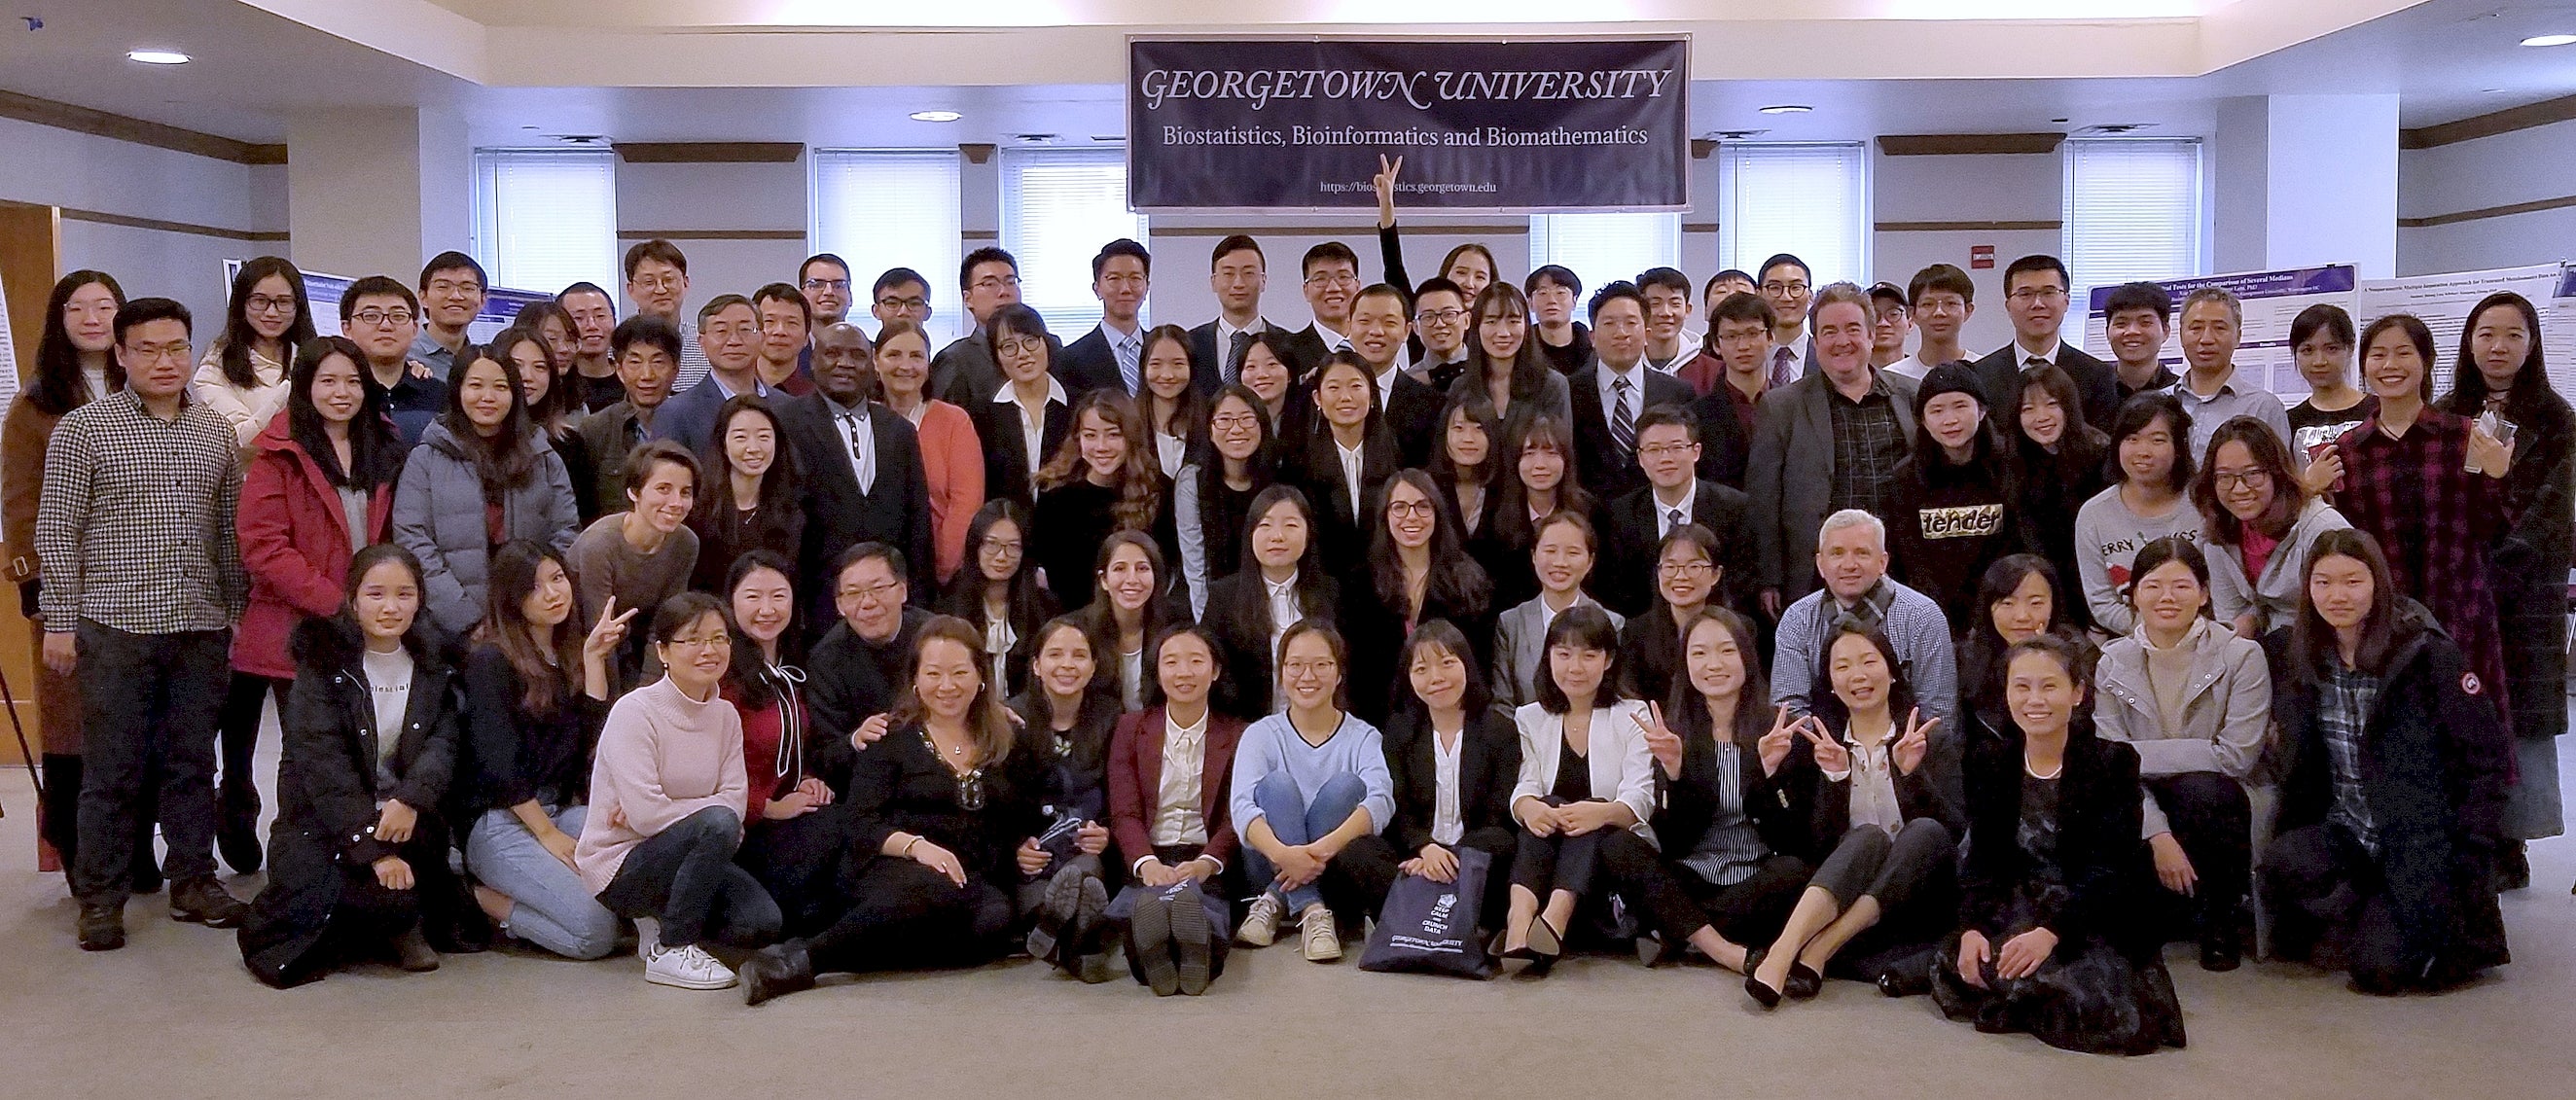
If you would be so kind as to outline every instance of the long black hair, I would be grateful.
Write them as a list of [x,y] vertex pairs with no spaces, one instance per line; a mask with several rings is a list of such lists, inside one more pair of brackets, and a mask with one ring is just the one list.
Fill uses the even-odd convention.
[[1027,511],[1008,498],[995,498],[987,501],[971,516],[965,540],[966,559],[952,581],[942,609],[981,628],[985,625],[985,604],[991,580],[985,576],[979,561],[981,548],[996,524],[1006,521],[1014,525],[1022,542],[1022,559],[1006,583],[1005,613],[1013,632],[1024,645],[1033,643],[1035,629],[1053,613],[1052,604],[1036,582],[1029,541],[1032,531]]
[[1406,576],[1386,520],[1395,487],[1409,486],[1421,493],[1431,512],[1432,528],[1428,545],[1428,574],[1422,595],[1425,609],[1437,600],[1455,615],[1481,618],[1491,601],[1494,586],[1482,566],[1464,551],[1464,541],[1437,485],[1422,469],[1399,470],[1374,494],[1374,507],[1363,515],[1372,526],[1368,559],[1372,588],[1384,606],[1400,611],[1410,611]]
[[[468,345],[457,354],[447,389],[446,407],[438,419],[453,437],[460,451],[475,466],[486,500],[498,500],[506,490],[525,485],[539,466],[533,446],[534,426],[517,372],[505,349]],[[493,436],[487,439],[476,430],[463,406],[463,384],[474,363],[488,359],[500,369],[510,395],[510,408]]]
[[1397,656],[1393,672],[1406,686],[1397,693],[1400,710],[1426,725],[1429,720],[1429,706],[1410,685],[1409,671],[1420,650],[1436,647],[1456,657],[1463,667],[1464,682],[1460,707],[1471,720],[1491,707],[1492,697],[1486,682],[1487,669],[1480,667],[1474,650],[1460,629],[1446,619],[1432,619],[1417,626],[1407,637]]
[[306,284],[301,272],[288,260],[275,256],[260,256],[242,263],[232,281],[224,328],[216,346],[217,361],[226,380],[235,387],[250,389],[259,385],[250,356],[259,336],[248,320],[247,300],[257,285],[270,276],[280,277],[290,285],[295,313],[280,341],[290,355],[316,335]]
[[[1487,315],[1504,316],[1517,313],[1527,321],[1531,313],[1527,295],[1518,287],[1498,277],[1477,295],[1469,309],[1467,340],[1467,370],[1464,377],[1475,379],[1478,388],[1484,388],[1491,368],[1491,360],[1481,343],[1481,326]],[[1547,376],[1551,371],[1534,333],[1535,323],[1531,322],[1520,347],[1509,367],[1509,394],[1514,405],[1539,398],[1544,391]]]
[[2464,321],[2450,392],[2440,401],[2441,410],[2466,417],[2478,416],[2491,392],[2475,360],[2473,338],[2479,317],[2493,308],[2512,308],[2520,313],[2529,335],[2528,351],[2503,402],[2502,416],[2516,424],[2537,430],[2540,439],[2560,435],[2572,418],[2569,404],[2555,389],[2545,367],[2544,342],[2537,309],[2526,297],[2514,292],[2499,292],[2482,299]]
[[[372,379],[363,350],[346,337],[334,336],[306,340],[293,359],[285,407],[289,435],[336,488],[367,491],[396,482],[407,451],[387,414],[387,392]],[[312,399],[312,388],[324,361],[334,356],[345,357],[358,372],[362,395],[360,407],[347,429],[351,460],[344,470],[324,428],[324,422]],[[364,543],[366,532],[353,532]]]
[[1238,587],[1240,602],[1235,611],[1242,616],[1251,635],[1265,638],[1292,624],[1274,623],[1266,588],[1251,582],[1262,581],[1262,565],[1255,551],[1253,531],[1270,511],[1283,503],[1294,506],[1307,524],[1307,540],[1297,562],[1292,588],[1303,617],[1331,619],[1335,611],[1322,592],[1324,572],[1320,563],[1318,522],[1311,503],[1301,490],[1287,483],[1274,483],[1255,494],[1247,510],[1239,540],[1240,554],[1236,574],[1250,579]]
[[[24,398],[41,411],[58,418],[90,400],[78,350],[72,343],[63,317],[70,298],[82,288],[94,284],[105,287],[121,311],[128,298],[114,278],[101,270],[85,269],[70,272],[57,281],[49,294],[37,351],[35,381]],[[126,373],[111,349],[106,358],[105,379],[109,391],[123,388]]]
[[[722,682],[736,690],[739,707],[755,711],[767,708],[779,695],[776,680],[756,641],[749,636],[736,619],[731,607],[733,594],[751,573],[761,570],[775,571],[790,583],[790,618],[779,640],[781,668],[791,663],[788,647],[800,634],[801,601],[795,599],[796,570],[778,552],[757,546],[739,554],[727,572],[721,598],[733,653]],[[793,674],[801,679],[801,670]]]
[[2014,594],[2032,575],[2040,577],[2050,591],[2050,614],[2043,635],[2071,635],[2069,595],[2053,564],[2042,555],[2019,552],[1996,560],[1985,569],[1970,611],[1970,622],[1961,625],[1962,640],[1958,648],[1958,685],[1970,713],[2002,707],[2007,644],[1994,628],[1992,606]]
[[731,462],[723,441],[736,416],[751,413],[768,420],[773,433],[773,459],[762,476],[756,504],[763,525],[782,523],[795,506],[798,478],[796,458],[777,411],[766,398],[744,392],[725,400],[714,423],[714,435],[700,461],[707,482],[697,496],[696,517],[710,529],[740,503],[733,499]]
[[[1741,616],[1729,608],[1712,604],[1691,615],[1682,625],[1680,638],[1685,655],[1692,635],[1704,624],[1712,624],[1728,633],[1737,646],[1745,670],[1744,683],[1726,739],[1741,749],[1753,750],[1767,730],[1772,711],[1768,703],[1767,678],[1759,655],[1757,630]],[[1675,675],[1664,707],[1669,726],[1687,743],[1705,729],[1714,741],[1717,732],[1710,728],[1712,719],[1705,696],[1691,683],[1686,666]]]
[[356,596],[363,585],[365,576],[377,566],[389,562],[401,565],[409,574],[416,591],[421,595],[422,603],[416,607],[412,622],[401,638],[402,645],[420,668],[429,669],[444,668],[443,644],[426,605],[425,571],[417,558],[399,544],[387,542],[362,547],[353,555],[345,577],[343,607],[334,618],[348,637],[364,638],[364,632],[356,617]]
[[1888,712],[1894,726],[1889,743],[1901,732],[1907,712],[1916,706],[1917,701],[1904,665],[1884,630],[1839,615],[1825,633],[1817,653],[1814,683],[1824,688],[1810,693],[1811,708],[1837,736],[1845,735],[1850,727],[1851,711],[1831,687],[1832,651],[1844,637],[1860,637],[1876,649],[1889,670],[1891,681],[1888,693]]

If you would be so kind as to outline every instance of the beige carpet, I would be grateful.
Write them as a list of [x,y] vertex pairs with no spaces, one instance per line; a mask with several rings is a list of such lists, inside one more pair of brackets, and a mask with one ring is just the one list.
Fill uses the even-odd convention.
[[[2493,1100],[2566,1095],[2576,1066],[2576,841],[2535,845],[2535,887],[2505,899],[2516,962],[2472,989],[2439,998],[2363,999],[2316,971],[2261,963],[2219,976],[2173,956],[2192,1045],[2136,1060],[2058,1053],[2025,1036],[1987,1036],[1942,1019],[1926,998],[1888,1002],[1871,989],[1837,981],[1816,1001],[1761,1014],[1725,973],[1705,967],[1646,972],[1627,959],[1575,959],[1546,981],[1473,983],[1306,964],[1285,947],[1236,954],[1234,967],[1205,998],[1159,998],[1125,981],[1089,988],[1022,962],[966,973],[849,980],[752,1010],[733,993],[692,993],[646,986],[632,956],[586,964],[500,953],[456,958],[430,976],[371,967],[287,993],[262,988],[243,971],[230,934],[169,922],[164,894],[129,906],[130,947],[104,956],[79,953],[60,876],[31,870],[33,799],[23,771],[0,779],[0,942],[8,945],[0,999],[0,1097],[544,1097],[548,1098],[961,1096],[1013,1100],[1149,1093],[1162,1097],[2071,1097],[2454,1097]],[[2576,774],[2576,742],[2561,746]]]

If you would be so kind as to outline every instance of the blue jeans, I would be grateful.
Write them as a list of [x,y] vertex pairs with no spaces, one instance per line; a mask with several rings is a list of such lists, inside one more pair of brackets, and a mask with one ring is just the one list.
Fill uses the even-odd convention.
[[656,917],[659,945],[687,948],[709,939],[735,946],[758,947],[774,942],[782,924],[782,912],[750,873],[732,862],[743,832],[739,816],[729,808],[710,806],[699,809],[629,849],[613,879],[597,898],[612,912],[631,918]]
[[[1283,771],[1274,771],[1261,778],[1255,786],[1254,799],[1274,835],[1283,845],[1302,845],[1328,834],[1343,824],[1368,796],[1365,783],[1355,775],[1344,773],[1329,778],[1311,798],[1299,791],[1293,778]],[[1242,849],[1248,879],[1266,893],[1276,893],[1277,866],[1247,840]],[[1319,879],[1280,894],[1290,916],[1302,912],[1307,906],[1323,903]]]
[[[514,905],[505,925],[511,934],[556,954],[579,960],[601,959],[614,951],[620,930],[617,918],[598,902],[575,871],[548,851],[510,809],[490,809],[473,821],[465,837],[466,868],[478,882],[513,899]],[[545,810],[560,831],[577,838],[585,825],[587,806],[549,807]]]

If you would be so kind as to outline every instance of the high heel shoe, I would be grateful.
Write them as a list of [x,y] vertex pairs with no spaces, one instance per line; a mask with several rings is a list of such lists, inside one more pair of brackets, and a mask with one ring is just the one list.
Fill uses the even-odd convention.
[[1498,961],[1527,961],[1535,958],[1536,954],[1525,945],[1516,949],[1505,949],[1503,945],[1508,941],[1508,931],[1496,932],[1488,947],[1489,954]]
[[1552,960],[1563,953],[1563,932],[1548,923],[1542,916],[1534,919],[1528,933],[1529,941],[1527,949],[1537,957]]
[[1747,993],[1766,1011],[1776,1008],[1782,997],[1782,993],[1761,982],[1756,975],[1767,955],[1767,948],[1755,948],[1748,952],[1744,965],[1744,987]]
[[1822,975],[1802,962],[1793,962],[1782,991],[1785,996],[1794,1000],[1805,1000],[1813,998],[1820,993],[1823,980]]

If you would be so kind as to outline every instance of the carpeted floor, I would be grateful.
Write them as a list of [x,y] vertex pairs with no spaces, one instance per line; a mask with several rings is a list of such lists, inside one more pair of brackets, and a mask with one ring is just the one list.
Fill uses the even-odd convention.
[[[2177,948],[2173,956],[2191,1047],[2131,1060],[2059,1053],[2025,1036],[1988,1036],[1942,1020],[1927,998],[1889,1002],[1871,989],[1837,981],[1816,1001],[1761,1014],[1730,974],[1703,966],[1647,972],[1625,958],[1574,959],[1546,981],[1473,983],[1306,964],[1288,946],[1242,953],[1207,997],[1159,999],[1126,981],[1088,988],[1021,961],[967,973],[867,977],[747,1010],[736,992],[692,993],[647,986],[632,955],[586,964],[501,952],[453,959],[429,976],[370,967],[287,993],[262,988],[243,971],[231,935],[168,921],[165,894],[129,906],[130,947],[104,956],[79,953],[60,876],[31,870],[33,798],[23,771],[0,777],[0,941],[8,945],[0,1002],[0,1097],[532,1097],[971,1096],[989,1100],[1152,1094],[1160,1096],[2077,1097],[2456,1097],[2497,1100],[2565,1094],[2576,1067],[2576,840],[2534,845],[2535,886],[2504,899],[2516,961],[2474,987],[2440,998],[2369,999],[2307,968],[2254,963],[2232,974],[2204,974]],[[2576,739],[2561,748],[2576,775]]]

